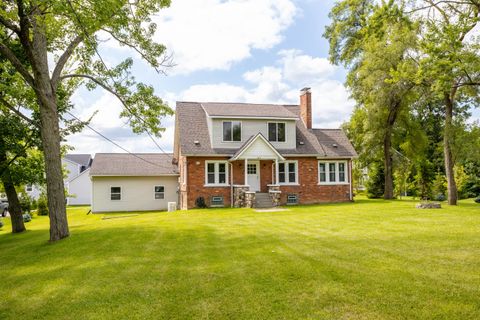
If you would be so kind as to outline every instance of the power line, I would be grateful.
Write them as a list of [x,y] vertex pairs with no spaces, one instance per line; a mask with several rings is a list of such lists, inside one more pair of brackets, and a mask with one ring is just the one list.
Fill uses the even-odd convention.
[[[141,157],[137,154],[130,152],[130,151],[111,139],[107,137],[97,130],[92,127],[88,124],[80,119],[70,112],[66,111],[68,114],[78,121],[79,121],[91,130],[101,137],[114,145],[129,154],[145,162],[163,169],[169,168],[168,169],[172,168],[170,166],[166,167],[167,166],[162,166],[158,164]],[[165,155],[171,156],[170,155],[165,153]]]
[[[87,40],[89,40],[90,36],[86,30],[80,18],[76,12],[70,0],[67,0],[68,3],[73,13],[79,24],[79,25]],[[159,149],[161,152],[168,156],[173,160],[173,156],[172,156],[164,151],[162,147],[161,147],[150,133],[146,130],[147,134],[154,143]],[[93,46],[94,50],[100,61],[103,66],[107,71],[110,71],[108,67],[104,61],[97,48],[94,44]],[[124,107],[129,111],[131,115],[142,121],[145,125],[148,125],[146,121],[140,116],[134,112],[124,103],[123,102]],[[110,73],[111,72],[108,72],[108,74],[109,78],[113,81],[114,85],[117,85],[117,82]]]

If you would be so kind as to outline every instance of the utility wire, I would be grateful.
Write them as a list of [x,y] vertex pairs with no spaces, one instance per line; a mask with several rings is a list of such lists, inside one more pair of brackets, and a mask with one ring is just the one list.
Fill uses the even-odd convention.
[[100,132],[92,127],[88,124],[80,119],[70,112],[66,111],[67,113],[75,119],[79,121],[91,130],[104,139],[122,150],[131,155],[145,162],[163,169],[169,169],[173,168],[169,166],[163,166],[143,158],[137,154],[130,152],[130,151],[111,139],[104,135]]
[[[90,36],[86,30],[80,18],[76,12],[70,0],[67,0],[68,3],[74,15],[78,22],[80,27],[86,38],[86,39],[90,41]],[[146,131],[147,134],[154,143],[159,149],[161,152],[168,156],[173,160],[173,156],[165,152],[150,133]],[[108,67],[104,61],[97,48],[95,45],[92,45],[96,54],[98,57],[104,68],[108,71],[110,71]],[[131,115],[135,117],[145,124],[148,125],[144,119],[140,116],[131,110],[128,106],[124,104],[125,108],[129,111]],[[108,75],[116,86],[117,82],[109,72]]]

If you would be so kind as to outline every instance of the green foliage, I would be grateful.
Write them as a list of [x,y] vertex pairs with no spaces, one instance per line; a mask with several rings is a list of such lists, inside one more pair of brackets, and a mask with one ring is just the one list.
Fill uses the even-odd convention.
[[[447,183],[446,178],[444,174],[438,172],[435,176],[435,179],[433,180],[432,187],[432,192],[435,197],[437,197],[441,196],[445,197],[447,193]],[[439,201],[441,200],[436,200]]]
[[369,169],[368,180],[366,184],[367,192],[367,197],[372,199],[379,198],[383,197],[384,193],[385,180],[383,163],[379,162],[375,162],[370,165]]
[[37,211],[37,215],[42,216],[48,216],[49,214],[48,208],[47,201],[46,197],[43,195],[38,199],[37,203],[37,207],[38,207]]
[[30,213],[32,209],[32,199],[25,193],[27,192],[22,192],[19,198],[21,208],[23,213]]
[[207,208],[207,203],[206,205],[205,198],[201,196],[199,197],[195,200],[196,207],[199,208]]

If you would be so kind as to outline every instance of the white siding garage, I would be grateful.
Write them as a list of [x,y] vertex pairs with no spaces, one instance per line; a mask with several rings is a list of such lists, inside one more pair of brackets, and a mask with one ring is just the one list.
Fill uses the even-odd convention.
[[152,211],[159,210],[167,210],[169,202],[178,202],[178,175],[177,167],[172,162],[172,154],[131,154],[111,153],[109,154],[96,154],[90,173],[92,185],[92,212]]
[[167,202],[178,202],[177,185],[178,187],[178,176],[138,177],[114,177],[98,176],[92,177],[93,195],[93,199],[92,212],[140,211],[161,210],[167,210]]
[[68,193],[71,196],[67,198],[68,202],[68,205],[91,205],[91,195],[92,195],[91,191],[92,187],[91,180],[89,173],[90,169],[87,169],[79,175],[66,183],[67,187]]

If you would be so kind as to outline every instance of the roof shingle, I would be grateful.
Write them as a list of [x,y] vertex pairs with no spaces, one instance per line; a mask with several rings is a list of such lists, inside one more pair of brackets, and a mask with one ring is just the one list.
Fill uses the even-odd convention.
[[96,153],[90,172],[90,176],[150,176],[173,175],[179,174],[176,166],[172,164],[172,154],[146,153],[138,153],[134,154],[122,153]]

